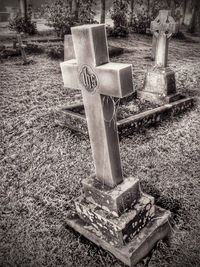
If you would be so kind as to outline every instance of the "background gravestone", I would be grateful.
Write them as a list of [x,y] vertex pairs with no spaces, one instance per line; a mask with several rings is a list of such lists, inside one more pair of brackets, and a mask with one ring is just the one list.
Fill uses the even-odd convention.
[[140,98],[148,100],[159,104],[172,102],[177,100],[181,98],[180,94],[177,94],[176,92],[175,73],[167,66],[168,54],[168,50],[169,40],[173,33],[176,33],[178,30],[178,25],[171,16],[171,12],[167,10],[160,10],[159,14],[155,20],[151,24],[151,30],[153,33],[155,38],[157,38],[156,45],[155,65],[152,70],[148,71],[146,77],[143,90],[138,91],[138,95]]

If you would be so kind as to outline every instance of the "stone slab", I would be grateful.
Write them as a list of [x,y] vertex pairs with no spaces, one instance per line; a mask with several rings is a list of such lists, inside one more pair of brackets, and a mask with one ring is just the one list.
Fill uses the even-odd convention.
[[116,186],[115,188],[110,188],[106,186],[101,183],[93,176],[89,178],[82,181],[83,187],[83,191],[85,195],[90,201],[96,205],[100,205],[98,204],[101,203],[101,208],[112,213],[115,216],[120,216],[124,212],[133,207],[137,201],[141,196],[141,192],[139,182],[139,180],[133,177],[124,178],[124,181]]
[[154,94],[158,94],[161,96],[166,96],[171,94],[175,94],[176,92],[175,74],[174,71],[169,68],[170,67],[164,68],[159,67],[155,68],[155,66],[153,69],[147,72],[145,79],[144,88],[140,91],[143,92],[148,92]]
[[142,196],[133,207],[119,217],[112,216],[113,214],[102,209],[89,201],[83,195],[75,200],[76,209],[80,217],[85,221],[92,225],[99,233],[104,239],[112,245],[119,246],[123,245],[129,242],[136,234],[140,232],[143,227],[152,219],[155,214],[154,198],[146,194],[142,194]]
[[108,251],[125,264],[131,267],[135,265],[150,252],[157,242],[165,237],[170,234],[171,228],[169,222],[170,217],[171,213],[156,206],[156,211],[155,216],[129,243],[125,245],[120,247],[116,247],[111,245],[105,240],[98,236],[98,231],[88,224],[83,221],[78,215],[73,212],[69,211],[66,218],[66,222],[68,226],[69,226],[89,240],[98,246],[99,246]]
[[168,95],[162,95],[158,93],[153,93],[145,91],[138,91],[138,94],[137,94],[139,98],[144,99],[153,103],[162,105],[177,101],[184,98],[181,94],[177,93],[172,94]]
[[[194,98],[184,98],[174,102],[167,104],[161,106],[157,108],[140,113],[121,120],[117,121],[118,132],[121,137],[130,135],[134,132],[138,130],[143,127],[148,127],[165,119],[171,116],[175,116],[191,108],[194,104]],[[87,122],[84,114],[79,114],[80,110],[84,109],[82,102],[78,104],[72,105],[65,108],[66,109],[59,110],[59,115],[62,121],[62,125],[64,125],[68,127],[74,131],[80,132],[83,134],[88,135]]]

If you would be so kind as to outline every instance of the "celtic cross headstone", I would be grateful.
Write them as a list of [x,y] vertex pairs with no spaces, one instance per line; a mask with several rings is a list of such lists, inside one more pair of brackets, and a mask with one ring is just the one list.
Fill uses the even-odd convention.
[[134,177],[123,177],[120,157],[114,100],[112,98],[121,98],[132,93],[133,89],[132,78],[132,69],[130,64],[113,63],[109,62],[106,34],[104,25],[83,25],[71,29],[74,48],[76,58],[72,58],[69,54],[69,59],[61,64],[61,69],[65,87],[71,88],[80,89],[82,93],[95,168],[95,174],[90,177],[83,180],[83,194],[75,200],[76,211],[70,211],[66,219],[67,224],[96,244],[111,252],[118,258],[128,265],[132,265],[137,262],[151,250],[157,241],[165,236],[169,230],[168,219],[171,213],[155,208],[154,198],[142,192],[139,185],[139,180]]
[[169,10],[160,10],[158,15],[155,20],[151,22],[151,32],[152,30],[154,36],[156,37],[157,41],[155,57],[156,63],[154,63],[158,66],[165,67],[167,66],[168,53],[168,50],[169,40],[172,35],[173,34],[178,32],[178,30],[179,24],[175,22],[175,21],[171,15],[171,11]]
[[167,67],[168,55],[168,51],[169,41],[171,36],[178,31],[178,25],[172,17],[171,15],[171,11],[167,10],[160,10],[158,15],[155,20],[151,22],[151,30],[153,33],[154,39],[154,46],[156,43],[155,56],[155,65],[153,69],[147,73],[144,86],[142,90],[137,93],[142,98],[158,103],[166,103],[174,101],[179,99],[180,95],[176,93],[175,74],[171,69]]

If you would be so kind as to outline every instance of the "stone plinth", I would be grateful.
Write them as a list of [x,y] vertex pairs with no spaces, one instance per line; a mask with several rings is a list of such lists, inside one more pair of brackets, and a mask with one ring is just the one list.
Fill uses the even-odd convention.
[[125,178],[123,182],[123,183],[118,184],[115,188],[111,189],[105,185],[103,185],[96,179],[92,177],[88,179],[84,179],[82,182],[83,186],[83,191],[87,199],[89,199],[91,203],[93,203],[98,206],[99,206],[103,209],[110,212],[112,215],[116,216],[120,216],[122,213],[131,208],[136,204],[137,200],[141,197],[141,193],[139,187],[139,180],[132,177]]
[[155,210],[154,201],[153,197],[143,194],[142,196],[136,203],[132,208],[125,212],[119,217],[115,217],[112,212],[102,209],[96,205],[92,203],[85,197],[80,197],[75,201],[76,209],[80,217],[81,218],[96,229],[100,237],[110,243],[110,245],[117,246],[122,246],[127,243],[152,219],[155,214]]
[[146,76],[143,90],[139,90],[138,93],[138,97],[142,98],[154,103],[160,104],[164,104],[176,101],[182,98],[181,94],[176,93],[176,89],[175,74],[168,66],[167,68],[161,67],[157,67],[148,72]]
[[122,246],[116,246],[112,245],[104,239],[100,232],[92,225],[87,223],[86,221],[81,219],[77,214],[71,211],[67,214],[66,220],[67,224],[82,235],[97,245],[108,251],[112,254],[117,258],[127,265],[131,267],[135,265],[150,252],[158,241],[166,237],[170,232],[170,227],[169,223],[170,217],[170,212],[167,211],[155,206],[155,215],[153,219],[135,236],[126,244]]

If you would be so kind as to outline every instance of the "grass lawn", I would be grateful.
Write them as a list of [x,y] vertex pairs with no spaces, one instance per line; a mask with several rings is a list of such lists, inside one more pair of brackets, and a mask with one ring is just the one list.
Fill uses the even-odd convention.
[[[81,100],[80,91],[64,89],[58,60],[49,60],[45,55],[27,55],[34,63],[25,66],[21,64],[21,58],[11,58],[0,63],[0,138],[1,142],[0,151],[0,266],[4,267],[13,266],[25,267],[30,266],[64,266],[124,266],[111,255],[97,247],[75,233],[66,226],[65,219],[67,210],[72,207],[74,198],[81,194],[81,180],[93,174],[94,170],[89,139],[84,136],[74,134],[58,123],[57,118],[58,108]],[[121,156],[124,174],[139,177],[144,191],[154,196],[157,204],[172,211],[174,215],[172,236],[168,243],[160,241],[150,260],[149,266],[159,267],[166,266],[200,266],[200,217],[199,213],[200,193],[199,187],[200,165],[200,44],[196,43],[172,40],[170,44],[169,65],[176,72],[177,86],[178,91],[196,98],[196,105],[192,110],[134,134],[120,141]],[[151,40],[150,36],[132,35],[127,39],[110,39],[110,44],[125,47],[125,53],[112,60],[116,62],[133,63],[133,70],[134,88],[138,90],[142,86],[146,70],[154,64],[146,57],[150,56]],[[145,267],[145,260],[137,265]]]

